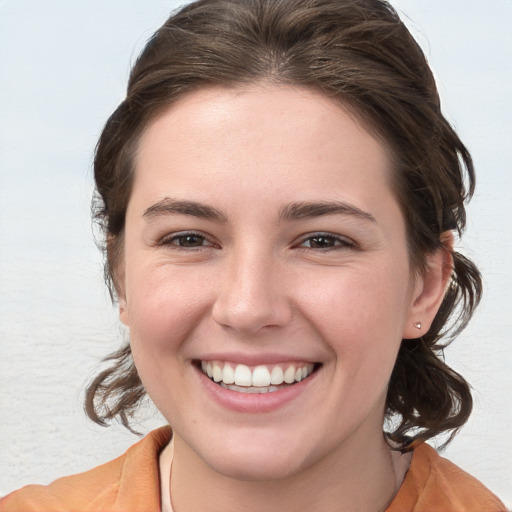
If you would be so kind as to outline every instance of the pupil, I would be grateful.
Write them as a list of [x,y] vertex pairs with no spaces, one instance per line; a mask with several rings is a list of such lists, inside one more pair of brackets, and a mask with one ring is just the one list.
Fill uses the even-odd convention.
[[197,246],[202,244],[202,238],[196,235],[186,235],[186,236],[182,238],[182,240],[181,245],[189,247],[193,246]]
[[311,242],[311,246],[317,248],[323,248],[332,246],[332,241],[330,238],[324,237],[314,237]]

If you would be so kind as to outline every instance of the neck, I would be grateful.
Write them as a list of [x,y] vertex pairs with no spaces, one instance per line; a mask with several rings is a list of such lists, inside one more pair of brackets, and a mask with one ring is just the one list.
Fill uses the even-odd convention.
[[213,512],[233,512],[243,510],[249,512],[293,510],[299,512],[364,511],[383,512],[396,494],[396,478],[389,448],[382,435],[373,435],[360,443],[355,440],[348,440],[321,460],[293,475],[277,480],[242,480],[221,474],[202,460],[179,436],[175,436],[175,447],[171,483],[171,493],[174,512],[202,512],[206,510]]

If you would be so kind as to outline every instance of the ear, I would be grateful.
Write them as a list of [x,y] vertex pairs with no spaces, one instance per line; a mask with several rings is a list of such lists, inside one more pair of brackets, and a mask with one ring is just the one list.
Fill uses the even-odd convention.
[[427,333],[441,305],[451,278],[453,266],[453,260],[452,256],[454,240],[453,232],[444,232],[441,237],[442,247],[426,256],[425,267],[421,274],[417,275],[413,293],[412,302],[403,332],[403,338],[408,339],[418,338]]
[[129,320],[128,305],[126,295],[125,278],[124,261],[120,261],[115,271],[115,275],[114,276],[116,292],[118,298],[119,310],[119,317],[121,321],[125,326],[129,327]]
[[123,297],[119,297],[119,317],[121,321],[125,326],[129,327],[129,317],[126,299],[123,295]]
[[119,316],[121,321],[125,326],[129,326],[129,320],[125,287],[125,273],[124,248],[124,232],[116,236],[109,234],[108,233],[106,243],[107,257],[109,264],[108,268],[111,280],[115,293],[119,306]]

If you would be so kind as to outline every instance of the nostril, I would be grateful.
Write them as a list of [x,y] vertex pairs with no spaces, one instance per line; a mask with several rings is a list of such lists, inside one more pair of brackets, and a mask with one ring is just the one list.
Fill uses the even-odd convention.
[[213,305],[212,312],[213,319],[220,325],[231,328],[236,331],[252,334],[266,327],[278,327],[286,325],[290,320],[292,316],[291,306],[285,292],[286,288],[278,277],[272,260],[267,253],[263,254],[255,254],[259,251],[252,245],[235,256],[236,260],[231,262],[232,275],[227,275]]
[[241,301],[231,305],[219,301],[214,305],[213,312],[213,318],[218,324],[232,329],[236,331],[251,334],[256,333],[262,329],[271,327],[275,328],[285,326],[291,320],[291,308],[283,303],[279,305],[272,303],[259,304],[254,302],[247,302]]

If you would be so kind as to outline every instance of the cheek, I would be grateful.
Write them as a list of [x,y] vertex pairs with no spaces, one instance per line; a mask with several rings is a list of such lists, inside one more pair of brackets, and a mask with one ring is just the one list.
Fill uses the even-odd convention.
[[130,320],[129,328],[130,334],[130,343],[134,362],[145,389],[157,407],[169,421],[174,420],[174,413],[182,409],[181,400],[191,403],[193,397],[188,394],[190,390],[181,385],[190,370],[190,365],[182,363],[187,359],[185,353],[188,341],[194,338],[208,307],[209,300],[204,281],[201,277],[190,276],[186,279],[181,278],[162,267],[139,273],[137,279],[132,275],[127,297],[127,304]]
[[401,272],[394,272],[392,265],[380,271],[378,267],[372,265],[371,270],[358,272],[343,272],[336,278],[322,280],[317,292],[313,294],[307,304],[302,308],[312,325],[333,352],[339,389],[345,389],[350,396],[357,397],[357,402],[371,401],[386,389],[402,338],[403,326],[408,311],[409,291],[409,284]]
[[185,273],[183,269],[171,269],[165,265],[154,265],[146,268],[138,266],[138,272],[126,272],[131,277],[127,282],[127,306],[129,321],[130,335],[132,346],[144,345],[140,349],[175,350],[199,323],[201,318],[210,305],[208,278],[202,273],[187,273],[186,279],[182,278]]
[[350,271],[342,270],[337,274],[329,275],[322,279],[315,275],[314,281],[315,291],[311,293],[302,292],[301,296],[305,298],[304,313],[332,340],[359,339],[361,343],[368,342],[373,339],[373,343],[385,342],[391,339],[401,339],[402,326],[408,312],[409,296],[409,284],[401,272],[393,272],[393,267],[382,268],[382,270],[375,266],[369,266],[368,269]]

